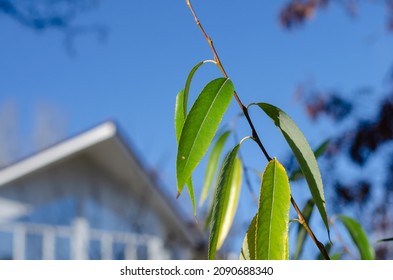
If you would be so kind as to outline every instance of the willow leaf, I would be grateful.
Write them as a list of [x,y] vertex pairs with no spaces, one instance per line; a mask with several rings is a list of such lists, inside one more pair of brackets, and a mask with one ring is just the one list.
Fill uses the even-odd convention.
[[[316,159],[317,159],[324,154],[330,142],[330,140],[325,140],[324,142],[317,147],[314,151],[314,155]],[[300,168],[292,172],[292,173],[289,178],[290,181],[295,181],[300,179],[304,177],[304,176]]]
[[213,202],[213,209],[210,227],[210,232],[208,248],[208,259],[215,259],[216,250],[218,250],[222,244],[228,232],[233,220],[237,207],[241,184],[241,173],[242,169],[240,161],[237,157],[237,155],[240,145],[238,144],[231,150],[225,158],[220,173],[218,183]]
[[[178,94],[176,98],[175,113],[175,127],[176,139],[177,143],[178,143],[185,120],[185,115],[183,110],[184,90],[183,90],[178,93]],[[196,216],[196,206],[194,190],[191,176],[187,181],[187,187],[188,191],[191,201],[193,209],[194,216]],[[177,194],[180,195],[180,193]]]
[[290,198],[290,192],[289,181],[284,167],[279,163],[277,159],[273,159],[268,164],[263,175],[256,222],[256,238],[255,242],[256,248],[256,260],[275,260],[288,259],[288,228],[289,220]]
[[210,203],[207,214],[206,215],[205,221],[204,224],[204,230],[207,230],[208,229],[211,222],[213,211],[213,200],[211,200]]
[[196,204],[194,190],[192,180],[193,179],[189,178],[186,184],[187,186],[188,191],[190,198],[193,210],[194,217],[198,216],[197,215],[196,210]]
[[185,119],[185,116],[183,108],[184,94],[184,90],[181,90],[176,97],[175,110],[175,132],[177,144],[178,144],[180,138],[181,132],[183,128]]
[[186,119],[188,107],[188,99],[190,87],[192,80],[193,77],[195,73],[199,68],[201,66],[206,63],[212,63],[216,64],[216,62],[212,60],[207,60],[200,62],[194,66],[187,77],[184,89],[179,92],[176,98],[175,117],[176,139],[178,143],[180,136],[184,123],[185,118]]
[[230,133],[230,131],[226,131],[219,137],[214,146],[209,156],[205,174],[204,182],[200,199],[199,205],[202,206],[208,195],[210,191],[215,173],[218,165],[219,159],[225,143]]
[[240,257],[241,260],[254,260],[256,259],[255,252],[255,237],[256,221],[257,215],[255,215],[250,224],[245,237],[243,241]]
[[186,118],[188,107],[188,99],[190,87],[192,80],[193,77],[195,73],[199,68],[201,66],[206,63],[212,63],[216,64],[216,62],[212,60],[206,60],[201,62],[200,62],[194,66],[187,77],[184,89],[184,98],[182,103],[183,107],[182,111],[183,109],[184,118]]
[[178,193],[181,193],[182,189],[196,167],[205,154],[216,132],[225,112],[229,106],[234,90],[232,82],[226,78],[219,78],[208,83],[196,100],[185,120],[183,128],[180,135],[176,166],[177,178],[177,183]]
[[325,203],[324,191],[321,176],[317,162],[313,152],[304,135],[290,117],[282,110],[272,105],[265,103],[256,103],[274,122],[277,127],[279,128],[294,154],[304,175],[309,187],[310,191],[324,223],[329,234],[329,227]]
[[242,173],[242,166],[240,158],[236,158],[234,164],[232,176],[231,180],[228,187],[230,192],[227,203],[225,206],[226,211],[222,223],[221,229],[217,243],[217,249],[220,249],[229,232],[231,227],[237,210],[239,199],[241,189]]
[[[307,234],[307,232],[303,225],[299,223],[298,225],[297,236],[296,247],[294,257],[294,259],[299,259],[300,256],[303,250],[304,245]],[[306,204],[302,210],[302,213],[304,217],[307,224],[309,224],[309,221],[313,211],[315,203],[312,199],[309,199]]]
[[361,259],[366,260],[374,260],[375,258],[375,252],[373,248],[368,239],[366,234],[359,223],[355,220],[347,216],[343,215],[339,215],[338,217],[344,225],[349,233],[360,254]]

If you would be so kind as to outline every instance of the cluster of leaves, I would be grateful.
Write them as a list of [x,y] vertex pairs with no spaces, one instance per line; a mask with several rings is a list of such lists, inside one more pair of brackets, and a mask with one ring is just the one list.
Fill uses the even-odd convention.
[[[328,147],[329,142],[325,141],[313,152],[302,133],[287,114],[275,106],[265,103],[252,103],[266,113],[281,131],[300,167],[292,172],[289,179],[285,168],[276,158],[269,160],[261,179],[258,209],[248,228],[240,254],[240,259],[250,260],[255,259],[289,259],[288,239],[289,211],[291,198],[289,181],[295,181],[305,177],[312,196],[301,212],[305,221],[300,221],[297,231],[296,249],[292,257],[296,259],[300,258],[306,241],[308,223],[316,205],[328,231],[329,225],[326,212],[322,182],[316,158],[324,154]],[[190,195],[195,215],[197,206],[192,181],[192,173],[209,149],[223,117],[231,101],[234,90],[233,84],[229,78],[218,78],[208,83],[199,95],[190,110],[188,110],[188,97],[193,76],[200,66],[206,63],[216,63],[208,60],[197,64],[191,71],[187,79],[184,89],[177,94],[175,112],[175,123],[176,137],[178,144],[177,167],[178,197],[186,184]],[[216,251],[222,247],[232,225],[238,205],[242,181],[243,165],[238,153],[242,143],[246,140],[254,137],[245,137],[229,151],[220,164],[220,157],[231,132],[227,130],[219,134],[213,145],[207,164],[204,183],[199,203],[201,207],[213,189],[215,174],[219,173],[213,192],[213,197],[206,223],[210,227],[209,236],[208,258],[213,260],[216,256]],[[348,232],[351,239],[358,249],[360,259],[375,259],[375,251],[363,229],[357,221],[345,215],[338,215],[330,221],[339,220]],[[348,252],[338,251],[331,256],[337,260]],[[327,242],[326,246],[328,253],[332,248],[332,244]],[[317,246],[322,246],[318,241]]]
[[[186,185],[196,214],[196,207],[194,191],[192,181],[192,173],[209,149],[223,117],[231,101],[234,91],[234,86],[230,79],[224,77],[208,82],[188,112],[188,97],[193,76],[200,66],[206,63],[215,61],[203,61],[195,66],[188,76],[184,89],[176,96],[175,121],[176,138],[178,143],[177,166],[177,182],[178,196]],[[289,210],[291,198],[289,180],[285,169],[275,157],[269,160],[262,177],[258,207],[255,217],[251,222],[245,238],[240,258],[251,259],[289,259],[288,240]],[[214,191],[209,221],[210,227],[208,254],[208,259],[214,259],[217,251],[222,245],[230,229],[237,208],[242,180],[242,163],[238,155],[241,144],[247,139],[255,139],[250,136],[245,137],[228,152],[221,164],[219,162],[221,152],[230,132],[226,131],[219,136],[212,149],[208,162],[200,204],[202,204],[210,192],[214,175],[219,165],[218,178]],[[322,180],[315,156],[303,134],[293,121],[285,112],[270,104],[264,103],[253,103],[248,106],[257,106],[269,117],[280,130],[292,151],[299,164],[308,184],[311,194],[327,230],[329,230]]]
[[[384,144],[393,140],[393,95],[389,95],[380,103],[378,112],[373,120],[361,119],[357,120],[357,124],[355,128],[347,132],[334,141],[334,151],[341,150],[345,148],[353,161],[360,165],[364,165],[368,160],[369,156],[375,152]],[[335,123],[339,123],[350,117],[354,104],[350,101],[335,92],[331,92],[323,94],[315,93],[305,101],[307,111],[310,117],[315,120],[322,116],[332,119]]]
[[[245,137],[230,150],[220,165],[218,160],[231,131],[226,131],[220,135],[214,144],[208,161],[200,205],[206,200],[212,186],[214,175],[219,172],[210,209],[207,220],[210,230],[208,250],[208,258],[213,259],[225,240],[233,221],[238,203],[242,179],[243,162],[238,155],[241,144],[247,139],[254,140],[262,150],[268,162],[261,180],[257,213],[251,221],[244,239],[240,254],[241,259],[289,259],[288,238],[289,210],[291,202],[297,212],[299,225],[297,235],[297,244],[293,258],[299,259],[308,233],[326,260],[330,258],[328,254],[332,247],[332,243],[324,245],[318,241],[308,224],[315,205],[329,234],[329,222],[327,217],[322,180],[316,158],[324,153],[329,143],[325,142],[313,152],[303,134],[287,114],[275,106],[265,103],[253,103],[246,107],[241,103],[232,83],[227,76],[211,40],[202,27],[189,0],[187,2],[196,22],[209,44],[214,54],[214,61],[205,61],[198,64],[191,70],[184,88],[177,96],[175,114],[176,137],[178,144],[178,151],[176,164],[178,197],[186,184],[196,216],[196,207],[192,176],[193,172],[208,150],[212,142],[233,95],[250,125],[252,136]],[[298,171],[294,170],[288,179],[286,168],[275,158],[270,158],[259,138],[248,112],[249,106],[257,106],[271,119],[280,130],[292,151],[299,167]],[[330,223],[338,219],[348,232],[351,239],[358,249],[360,259],[375,259],[375,251],[362,228],[356,220],[344,215],[337,215]],[[188,112],[188,97],[192,78],[198,68],[206,62],[214,62],[225,76],[209,82],[201,92]],[[310,1],[291,1],[282,14],[282,21],[288,28],[294,23],[301,23],[313,13],[316,8],[327,5],[328,1],[308,0]],[[315,119],[322,111],[337,121],[343,120],[352,110],[352,104],[336,96],[331,96],[326,99],[319,99],[316,106],[307,106]],[[292,197],[289,182],[303,177],[305,178],[312,197],[301,211]],[[368,182],[362,182],[362,187],[357,194],[361,199],[368,194]],[[340,258],[348,250],[338,252],[331,257]],[[382,116],[389,118],[391,114],[384,112]],[[384,238],[382,242],[391,241],[391,238]],[[372,125],[373,128],[380,128],[380,125]],[[384,141],[391,136],[385,134]]]
[[304,23],[308,19],[312,17],[315,12],[317,8],[325,7],[329,0],[305,0],[307,1],[292,0],[283,8],[280,14],[280,21],[283,26],[287,28],[291,28],[297,25]]

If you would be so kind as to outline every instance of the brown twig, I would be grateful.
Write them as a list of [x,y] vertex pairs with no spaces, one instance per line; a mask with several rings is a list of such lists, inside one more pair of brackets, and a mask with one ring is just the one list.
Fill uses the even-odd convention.
[[[207,34],[198,18],[196,13],[192,5],[190,0],[186,0],[187,5],[189,8],[194,18],[195,22],[199,28],[210,47],[213,53],[215,62],[221,71],[225,78],[229,78],[224,67],[214,46],[212,39]],[[268,161],[272,160],[272,159],[267,152],[262,143],[251,119],[249,115],[247,107],[242,103],[236,91],[234,91],[234,96],[240,108],[245,116],[250,127],[252,132],[252,136],[262,151],[264,155]],[[292,196],[291,197],[291,202],[297,213],[300,221],[302,225],[303,225],[313,241],[316,245],[325,259],[329,260],[330,259],[326,250],[323,244],[317,239],[305,220],[303,215],[301,212]]]
[[300,224],[302,224],[305,229],[308,233],[313,241],[316,245],[320,251],[322,255],[326,260],[330,260],[330,258],[324,246],[315,236],[313,232],[308,225],[302,213],[292,196],[291,194],[291,202],[294,208],[297,213],[299,220]]
[[[205,31],[196,14],[195,10],[194,10],[190,0],[186,0],[187,4],[193,15],[195,21],[209,45],[213,53],[215,62],[221,71],[224,76],[224,77],[228,78],[228,76],[222,63],[211,39]],[[257,133],[249,115],[247,107],[242,103],[236,91],[234,91],[234,96],[239,106],[246,118],[252,131],[252,136],[262,151],[264,155],[268,161],[272,160],[272,159],[267,152],[262,143]]]

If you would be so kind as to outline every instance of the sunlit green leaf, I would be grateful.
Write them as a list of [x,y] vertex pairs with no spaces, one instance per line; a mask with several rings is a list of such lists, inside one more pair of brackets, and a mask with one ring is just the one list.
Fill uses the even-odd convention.
[[257,215],[255,215],[250,224],[245,237],[243,241],[240,257],[241,260],[254,260],[256,259],[255,252],[255,237],[256,237],[255,233],[256,225],[256,221]]
[[[314,150],[314,154],[316,158],[317,159],[324,154],[329,144],[330,140],[326,140],[319,146]],[[289,178],[290,181],[295,181],[300,179],[304,177],[304,176],[300,168],[292,172],[292,173]]]
[[201,66],[206,63],[211,63],[216,64],[216,62],[212,60],[207,60],[200,62],[193,67],[188,76],[185,84],[184,91],[184,97],[182,101],[183,106],[182,110],[184,114],[184,118],[186,118],[188,107],[188,99],[190,87],[192,80],[193,77],[195,73],[199,68]]
[[288,259],[288,231],[290,200],[290,192],[289,181],[284,167],[279,163],[277,159],[273,159],[268,164],[263,175],[256,222],[256,259],[261,260],[275,260]]
[[210,203],[207,214],[205,219],[204,226],[204,230],[207,230],[208,229],[211,222],[213,211],[213,198],[210,202]]
[[368,239],[366,234],[359,223],[355,220],[347,216],[343,215],[339,215],[338,217],[342,222],[348,231],[350,235],[360,254],[361,259],[366,260],[371,260],[375,259],[375,252]]
[[191,201],[193,209],[193,213],[195,217],[197,216],[196,209],[196,203],[195,198],[194,189],[193,185],[192,180],[193,179],[189,178],[186,184],[187,186],[188,192],[190,196]]
[[343,255],[343,253],[339,252],[337,253],[335,253],[330,256],[330,259],[333,260],[341,260],[341,259]]
[[[299,223],[298,226],[297,234],[296,247],[294,257],[294,259],[299,259],[300,256],[303,250],[304,245],[307,234],[307,232],[302,224]],[[308,224],[314,208],[314,201],[311,199],[309,199],[306,204],[302,210],[302,213],[304,217],[307,224]]]
[[178,192],[181,192],[185,184],[198,164],[205,154],[214,136],[226,110],[230,103],[234,90],[232,82],[226,78],[219,78],[207,84],[195,102],[186,118],[180,137],[177,158],[177,184]]
[[181,132],[183,128],[185,119],[185,116],[183,108],[184,94],[184,90],[181,90],[176,97],[175,110],[175,126],[176,140],[178,144],[180,138]]
[[256,103],[274,122],[277,127],[279,128],[294,154],[305,177],[312,195],[320,214],[329,233],[329,227],[326,209],[323,185],[318,165],[315,156],[302,132],[300,130],[290,117],[282,110],[272,105],[265,103]]
[[193,67],[188,76],[186,80],[185,86],[183,90],[179,92],[176,98],[175,115],[175,123],[176,139],[178,143],[181,133],[181,131],[183,127],[185,119],[186,119],[188,107],[188,99],[190,87],[192,80],[193,77],[195,73],[199,68],[201,66],[206,63],[211,63],[215,64],[217,63],[213,60],[207,60],[200,62]]
[[217,249],[220,249],[229,232],[231,227],[237,210],[239,199],[241,189],[242,173],[242,166],[240,158],[236,158],[234,164],[234,169],[232,175],[231,181],[229,182],[229,186],[230,192],[227,204],[225,207],[225,213],[224,218],[222,224],[221,232],[220,232],[217,244]]
[[200,199],[199,205],[202,206],[210,191],[212,184],[214,176],[215,175],[219,159],[225,143],[230,133],[230,131],[226,131],[219,137],[214,146],[210,154],[207,165],[205,175],[204,182]]
[[238,143],[225,158],[220,173],[218,183],[213,203],[213,207],[208,248],[208,259],[215,259],[215,254],[222,244],[229,230],[236,212],[239,196],[241,185],[241,176],[242,170],[241,163],[237,156],[240,145]]
[[[183,126],[184,126],[185,116],[183,109],[184,90],[183,90],[178,93],[178,94],[176,98],[175,115],[175,126],[176,140],[178,144],[180,136]],[[194,216],[196,216],[196,206],[194,190],[191,176],[187,181],[187,187],[190,197],[193,209]]]

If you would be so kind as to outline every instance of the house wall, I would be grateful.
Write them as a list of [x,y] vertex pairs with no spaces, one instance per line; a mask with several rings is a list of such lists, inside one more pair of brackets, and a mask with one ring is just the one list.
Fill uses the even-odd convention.
[[[52,258],[102,258],[106,254],[106,258],[139,258],[153,257],[146,251],[154,250],[155,258],[183,258],[187,259],[191,257],[191,249],[178,242],[172,242],[177,238],[176,234],[165,222],[149,201],[151,194],[134,190],[139,187],[137,182],[133,182],[133,186],[119,181],[102,169],[87,155],[79,155],[79,156],[51,166],[0,188],[0,201],[8,201],[8,209],[15,208],[8,217],[3,217],[2,225],[12,222],[49,225],[60,228],[73,228],[80,232],[74,236],[91,236],[96,236],[96,242],[82,239],[77,242],[71,241],[64,237],[62,242],[55,239],[56,247],[63,247],[65,251],[77,251],[82,245],[86,247],[85,253],[81,248],[79,255],[76,253],[52,254]],[[4,252],[7,238],[15,240],[15,236],[10,237],[2,234],[0,225],[0,259],[2,247]],[[112,236],[117,236],[119,240],[131,240],[135,246],[126,257],[124,252],[131,243],[121,242],[115,242]],[[27,244],[24,249],[28,258],[28,251],[38,251],[31,245]],[[121,233],[131,233],[136,235],[122,237]],[[35,238],[25,239],[25,243],[33,242]],[[103,250],[104,245],[108,247],[109,254]],[[101,236],[103,232],[107,232],[106,239]],[[136,243],[148,245],[137,247]],[[148,237],[159,237],[154,239]],[[72,240],[72,230],[70,234]]]

